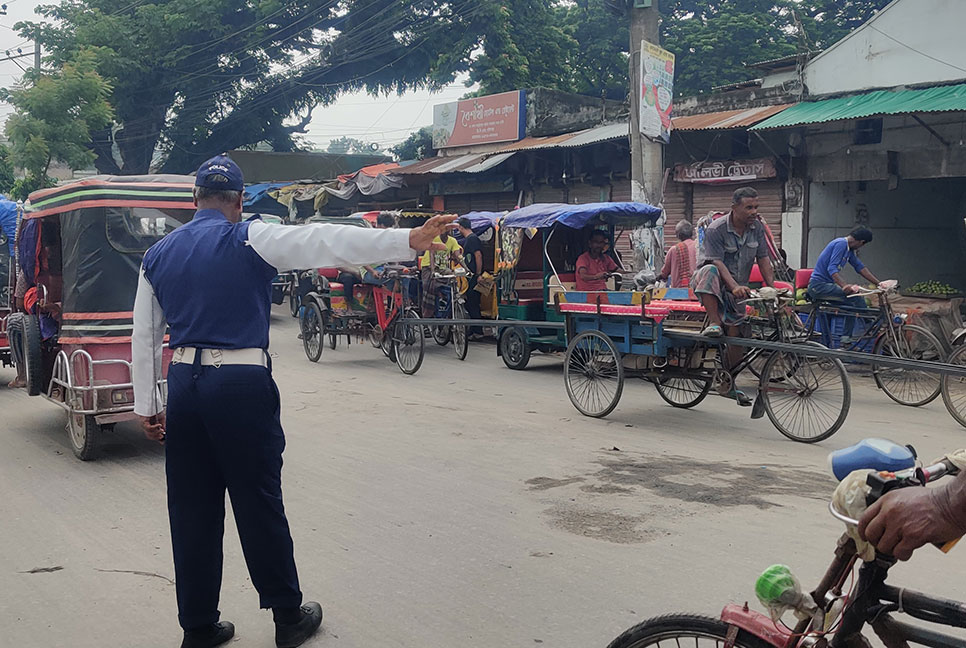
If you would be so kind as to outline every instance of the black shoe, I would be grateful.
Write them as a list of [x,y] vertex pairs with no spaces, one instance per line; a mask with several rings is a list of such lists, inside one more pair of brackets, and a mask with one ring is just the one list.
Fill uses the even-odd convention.
[[308,602],[300,607],[301,618],[293,623],[282,623],[276,622],[276,644],[278,648],[296,648],[300,646],[316,632],[322,623],[323,612],[319,602]]
[[184,632],[184,638],[180,648],[213,648],[222,644],[232,639],[235,631],[232,623],[228,622],[218,622],[205,627],[190,630]]

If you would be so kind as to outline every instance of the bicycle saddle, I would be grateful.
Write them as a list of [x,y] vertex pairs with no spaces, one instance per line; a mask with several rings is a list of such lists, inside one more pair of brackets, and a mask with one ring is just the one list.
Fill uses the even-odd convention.
[[912,446],[901,446],[888,440],[872,438],[864,440],[852,446],[830,453],[828,460],[830,469],[835,478],[841,481],[852,472],[856,470],[870,470],[894,472],[915,467],[917,453]]

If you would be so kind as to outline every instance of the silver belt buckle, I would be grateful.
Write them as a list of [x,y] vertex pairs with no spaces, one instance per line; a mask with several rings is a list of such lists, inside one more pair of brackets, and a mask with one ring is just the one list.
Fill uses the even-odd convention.
[[181,363],[184,355],[184,347],[180,347],[174,350],[171,362],[173,364],[177,364]]
[[221,365],[222,367],[223,355],[221,349],[213,349],[210,351],[212,359],[212,366],[219,369]]

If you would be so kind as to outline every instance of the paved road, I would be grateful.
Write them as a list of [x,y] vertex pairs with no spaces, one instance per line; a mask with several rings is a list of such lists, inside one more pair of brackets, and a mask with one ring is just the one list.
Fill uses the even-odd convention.
[[[664,406],[649,384],[630,384],[618,409],[606,421],[582,418],[564,395],[559,358],[535,356],[532,368],[522,373],[506,370],[489,345],[473,345],[465,364],[430,342],[423,369],[407,378],[367,344],[326,351],[318,365],[303,357],[293,321],[278,310],[273,323],[273,350],[288,441],[284,487],[304,592],[325,606],[325,633],[308,646],[370,646],[599,647],[643,617],[674,611],[717,613],[726,602],[753,599],[754,580],[764,567],[777,562],[789,563],[807,586],[814,585],[830,559],[840,528],[824,508],[834,483],[824,474],[826,453],[872,435],[914,443],[926,458],[965,444],[966,432],[947,415],[940,401],[917,411],[895,405],[860,376],[854,378],[853,406],[845,430],[815,447],[786,441],[766,420],[752,421],[733,404],[713,397],[692,412]],[[70,453],[59,409],[20,391],[0,390],[0,542],[0,646],[142,647],[175,646],[179,643],[165,506],[162,450],[125,425],[104,440],[99,461],[81,464]],[[228,524],[222,614],[237,624],[236,647],[273,646],[270,613],[259,610],[232,524]],[[930,548],[895,570],[896,582],[966,600],[966,584],[948,574],[966,573],[966,547],[945,556]]]

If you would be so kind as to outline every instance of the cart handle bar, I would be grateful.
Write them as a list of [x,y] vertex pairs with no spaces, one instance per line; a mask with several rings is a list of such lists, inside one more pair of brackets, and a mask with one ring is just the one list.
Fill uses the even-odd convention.
[[[935,481],[947,475],[954,474],[958,474],[959,469],[946,459],[935,464],[920,469],[923,480],[927,483]],[[848,516],[840,512],[835,506],[833,501],[829,501],[829,510],[832,516],[841,521],[849,525],[858,526],[859,521]]]

